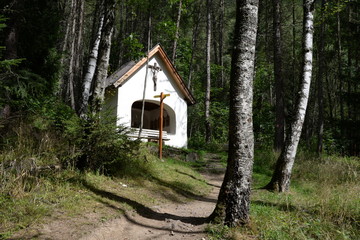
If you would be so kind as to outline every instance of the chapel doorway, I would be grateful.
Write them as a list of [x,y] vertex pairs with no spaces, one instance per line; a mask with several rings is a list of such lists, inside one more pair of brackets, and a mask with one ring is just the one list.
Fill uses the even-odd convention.
[[[143,127],[144,129],[159,130],[159,119],[160,107],[159,103],[155,102],[145,101],[144,112]],[[163,126],[163,130],[171,134],[171,133],[175,134],[175,113],[169,106],[164,104]],[[131,111],[131,128],[140,128],[141,121],[142,101],[136,101],[132,104]]]

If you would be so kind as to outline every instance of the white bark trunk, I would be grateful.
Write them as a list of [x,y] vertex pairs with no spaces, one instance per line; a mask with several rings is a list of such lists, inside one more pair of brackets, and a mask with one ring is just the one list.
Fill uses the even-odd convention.
[[96,112],[99,111],[104,100],[105,88],[105,81],[107,76],[111,46],[111,41],[113,30],[115,15],[115,0],[107,0],[105,2],[104,13],[105,11],[103,26],[99,48],[97,65],[94,77],[94,82],[95,84],[93,101],[92,103],[94,108],[92,110]]
[[206,138],[206,142],[209,143],[211,139],[211,135],[210,114],[210,101],[211,81],[211,65],[210,67],[211,61],[211,10],[211,0],[207,0],[207,35],[206,42],[207,40],[206,47],[206,82],[205,103],[205,124]]
[[258,10],[259,0],[237,0],[237,12],[236,16],[234,47],[232,59],[230,99],[229,134],[229,148],[227,172],[226,171],[228,181],[226,203],[226,211],[225,223],[229,226],[233,226],[247,224],[249,221],[251,182],[254,153],[254,141],[252,112],[253,94],[253,86],[254,70],[258,15]]
[[104,53],[102,57],[98,59],[96,79],[95,77],[95,83],[94,98],[98,100],[100,102],[98,103],[103,103],[104,99],[105,84],[105,80],[107,76],[108,69],[109,63],[109,59],[111,47],[111,43],[112,31],[111,29],[111,33],[103,40],[107,42],[106,45],[108,45],[104,51]]
[[303,68],[302,83],[300,95],[300,100],[297,108],[298,110],[296,118],[291,128],[292,128],[291,141],[290,139],[289,145],[286,152],[286,156],[290,161],[286,168],[289,173],[291,172],[296,154],[299,141],[308,103],[310,89],[310,85],[312,76],[313,46],[313,36],[314,28],[313,23],[314,19],[313,10],[312,11],[314,0],[305,0],[305,7],[307,11],[305,11],[304,42],[304,59]]
[[252,112],[253,96],[253,85],[254,73],[255,53],[257,30],[259,0],[237,0],[236,11],[236,20],[234,34],[234,43],[232,57],[230,83],[230,104],[229,127],[229,144],[228,163],[223,183],[221,187],[216,207],[211,217],[224,219],[226,225],[233,226],[247,224],[249,220],[251,182],[254,152],[253,116]]
[[297,107],[297,112],[294,121],[291,125],[290,131],[286,141],[285,146],[277,162],[276,167],[271,182],[266,187],[266,188],[282,192],[287,191],[290,185],[290,178],[296,155],[304,120],[309,98],[310,86],[312,75],[313,47],[313,38],[314,28],[313,24],[314,18],[313,11],[314,13],[314,0],[304,0],[304,10],[303,49],[304,53],[302,75],[302,80]]
[[94,76],[97,62],[99,46],[101,37],[101,33],[103,25],[103,21],[104,17],[105,16],[101,15],[99,23],[99,25],[95,39],[94,44],[89,57],[89,60],[86,74],[85,74],[83,83],[82,102],[80,111],[80,115],[84,115],[87,111],[88,103],[90,95],[90,91]]

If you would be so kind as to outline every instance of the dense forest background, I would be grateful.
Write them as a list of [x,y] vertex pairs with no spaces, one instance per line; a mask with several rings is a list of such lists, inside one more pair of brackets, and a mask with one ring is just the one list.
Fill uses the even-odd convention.
[[[62,125],[74,115],[89,114],[87,108],[96,105],[96,99],[102,99],[103,91],[101,84],[106,77],[128,61],[142,58],[150,48],[159,42],[166,51],[197,100],[197,104],[190,109],[188,126],[189,147],[196,148],[207,146],[211,149],[217,148],[228,141],[229,81],[233,28],[235,20],[235,5],[233,1],[221,0],[200,1],[196,0],[147,1],[141,0],[58,0],[54,1],[34,0],[5,0],[0,2],[0,44],[1,48],[0,77],[0,144],[2,149],[13,141],[15,122],[30,121],[36,129],[51,128],[63,131]],[[360,0],[322,0],[315,3],[314,60],[313,80],[307,112],[303,130],[301,146],[311,152],[346,155],[360,155],[360,132],[358,128],[360,121],[360,46]],[[276,1],[260,0],[253,104],[255,141],[257,146],[282,149],[283,137],[292,118],[300,82],[302,51],[301,41],[303,8],[300,0],[284,1],[276,8]],[[97,40],[98,45],[95,68],[91,82],[86,88],[87,77]]]
[[[128,205],[139,211],[153,202],[143,198],[130,188],[127,197],[123,187],[114,195],[113,190],[130,183],[134,186],[148,188],[147,182],[158,187],[146,189],[167,198],[168,194],[162,194],[164,187],[179,194],[198,198],[199,194],[187,181],[198,182],[203,189],[206,183],[199,175],[189,174],[177,168],[203,170],[215,155],[218,163],[227,167],[215,210],[209,217],[214,223],[218,220],[228,226],[245,225],[250,221],[249,209],[251,201],[252,223],[240,231],[250,238],[271,239],[356,239],[359,231],[359,207],[360,105],[360,0],[237,0],[152,0],[1,0],[0,5],[0,237],[5,239],[21,229],[26,228],[55,209],[62,213],[67,205],[71,205],[67,212],[72,214],[83,202],[104,203],[122,214],[122,208],[114,208],[103,201],[104,193],[110,201]],[[114,124],[115,119],[103,109],[106,77],[131,60],[140,60],[158,42],[163,47],[198,102],[188,110],[188,149],[164,148],[168,155],[163,162],[155,156],[157,148],[150,144],[130,140],[126,133],[130,130]],[[221,224],[210,226],[207,231],[221,240],[234,230]],[[188,155],[198,156],[195,161],[188,161]],[[96,212],[92,210],[79,208],[78,211]],[[294,180],[290,191],[290,179]],[[188,179],[179,178],[179,174]]]

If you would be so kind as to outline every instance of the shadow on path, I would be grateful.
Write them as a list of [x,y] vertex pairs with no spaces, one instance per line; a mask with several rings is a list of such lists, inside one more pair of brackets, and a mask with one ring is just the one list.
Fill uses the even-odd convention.
[[[130,199],[122,197],[110,192],[98,189],[84,180],[83,184],[85,187],[97,195],[120,203],[125,203],[129,205],[134,208],[139,215],[145,218],[161,221],[165,221],[169,219],[174,220],[178,220],[184,223],[189,223],[193,225],[199,225],[210,222],[209,221],[208,217],[191,217],[179,216],[171,214],[165,213],[159,213],[155,211],[150,208]],[[102,202],[110,207],[115,208],[118,210],[122,210],[117,207],[110,204],[102,201]],[[141,225],[140,222],[136,224]]]

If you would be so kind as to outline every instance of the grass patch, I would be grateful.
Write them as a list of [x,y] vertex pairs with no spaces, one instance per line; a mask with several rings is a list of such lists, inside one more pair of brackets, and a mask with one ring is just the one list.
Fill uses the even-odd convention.
[[276,154],[263,152],[257,152],[255,158],[251,211],[251,222],[249,226],[230,229],[217,225],[211,225],[208,231],[213,239],[290,239],[359,239],[360,233],[360,176],[360,162],[358,158],[348,158],[327,156],[320,159],[300,154],[295,163],[290,192],[281,194],[259,189],[270,181],[271,173],[267,168],[273,165],[276,159]]
[[75,218],[95,211],[99,213],[99,223],[121,215],[124,211],[132,209],[149,215],[152,206],[174,202],[184,203],[208,193],[210,189],[199,173],[191,169],[190,164],[174,159],[166,159],[162,161],[148,154],[146,159],[142,157],[143,169],[136,168],[137,164],[127,166],[127,174],[122,168],[118,175],[110,176],[92,172],[82,172],[70,170],[65,170],[39,177],[33,187],[26,191],[21,187],[16,196],[5,194],[0,195],[0,239],[6,239],[22,229],[30,228],[49,219],[53,214],[61,213],[61,217],[68,218]]

